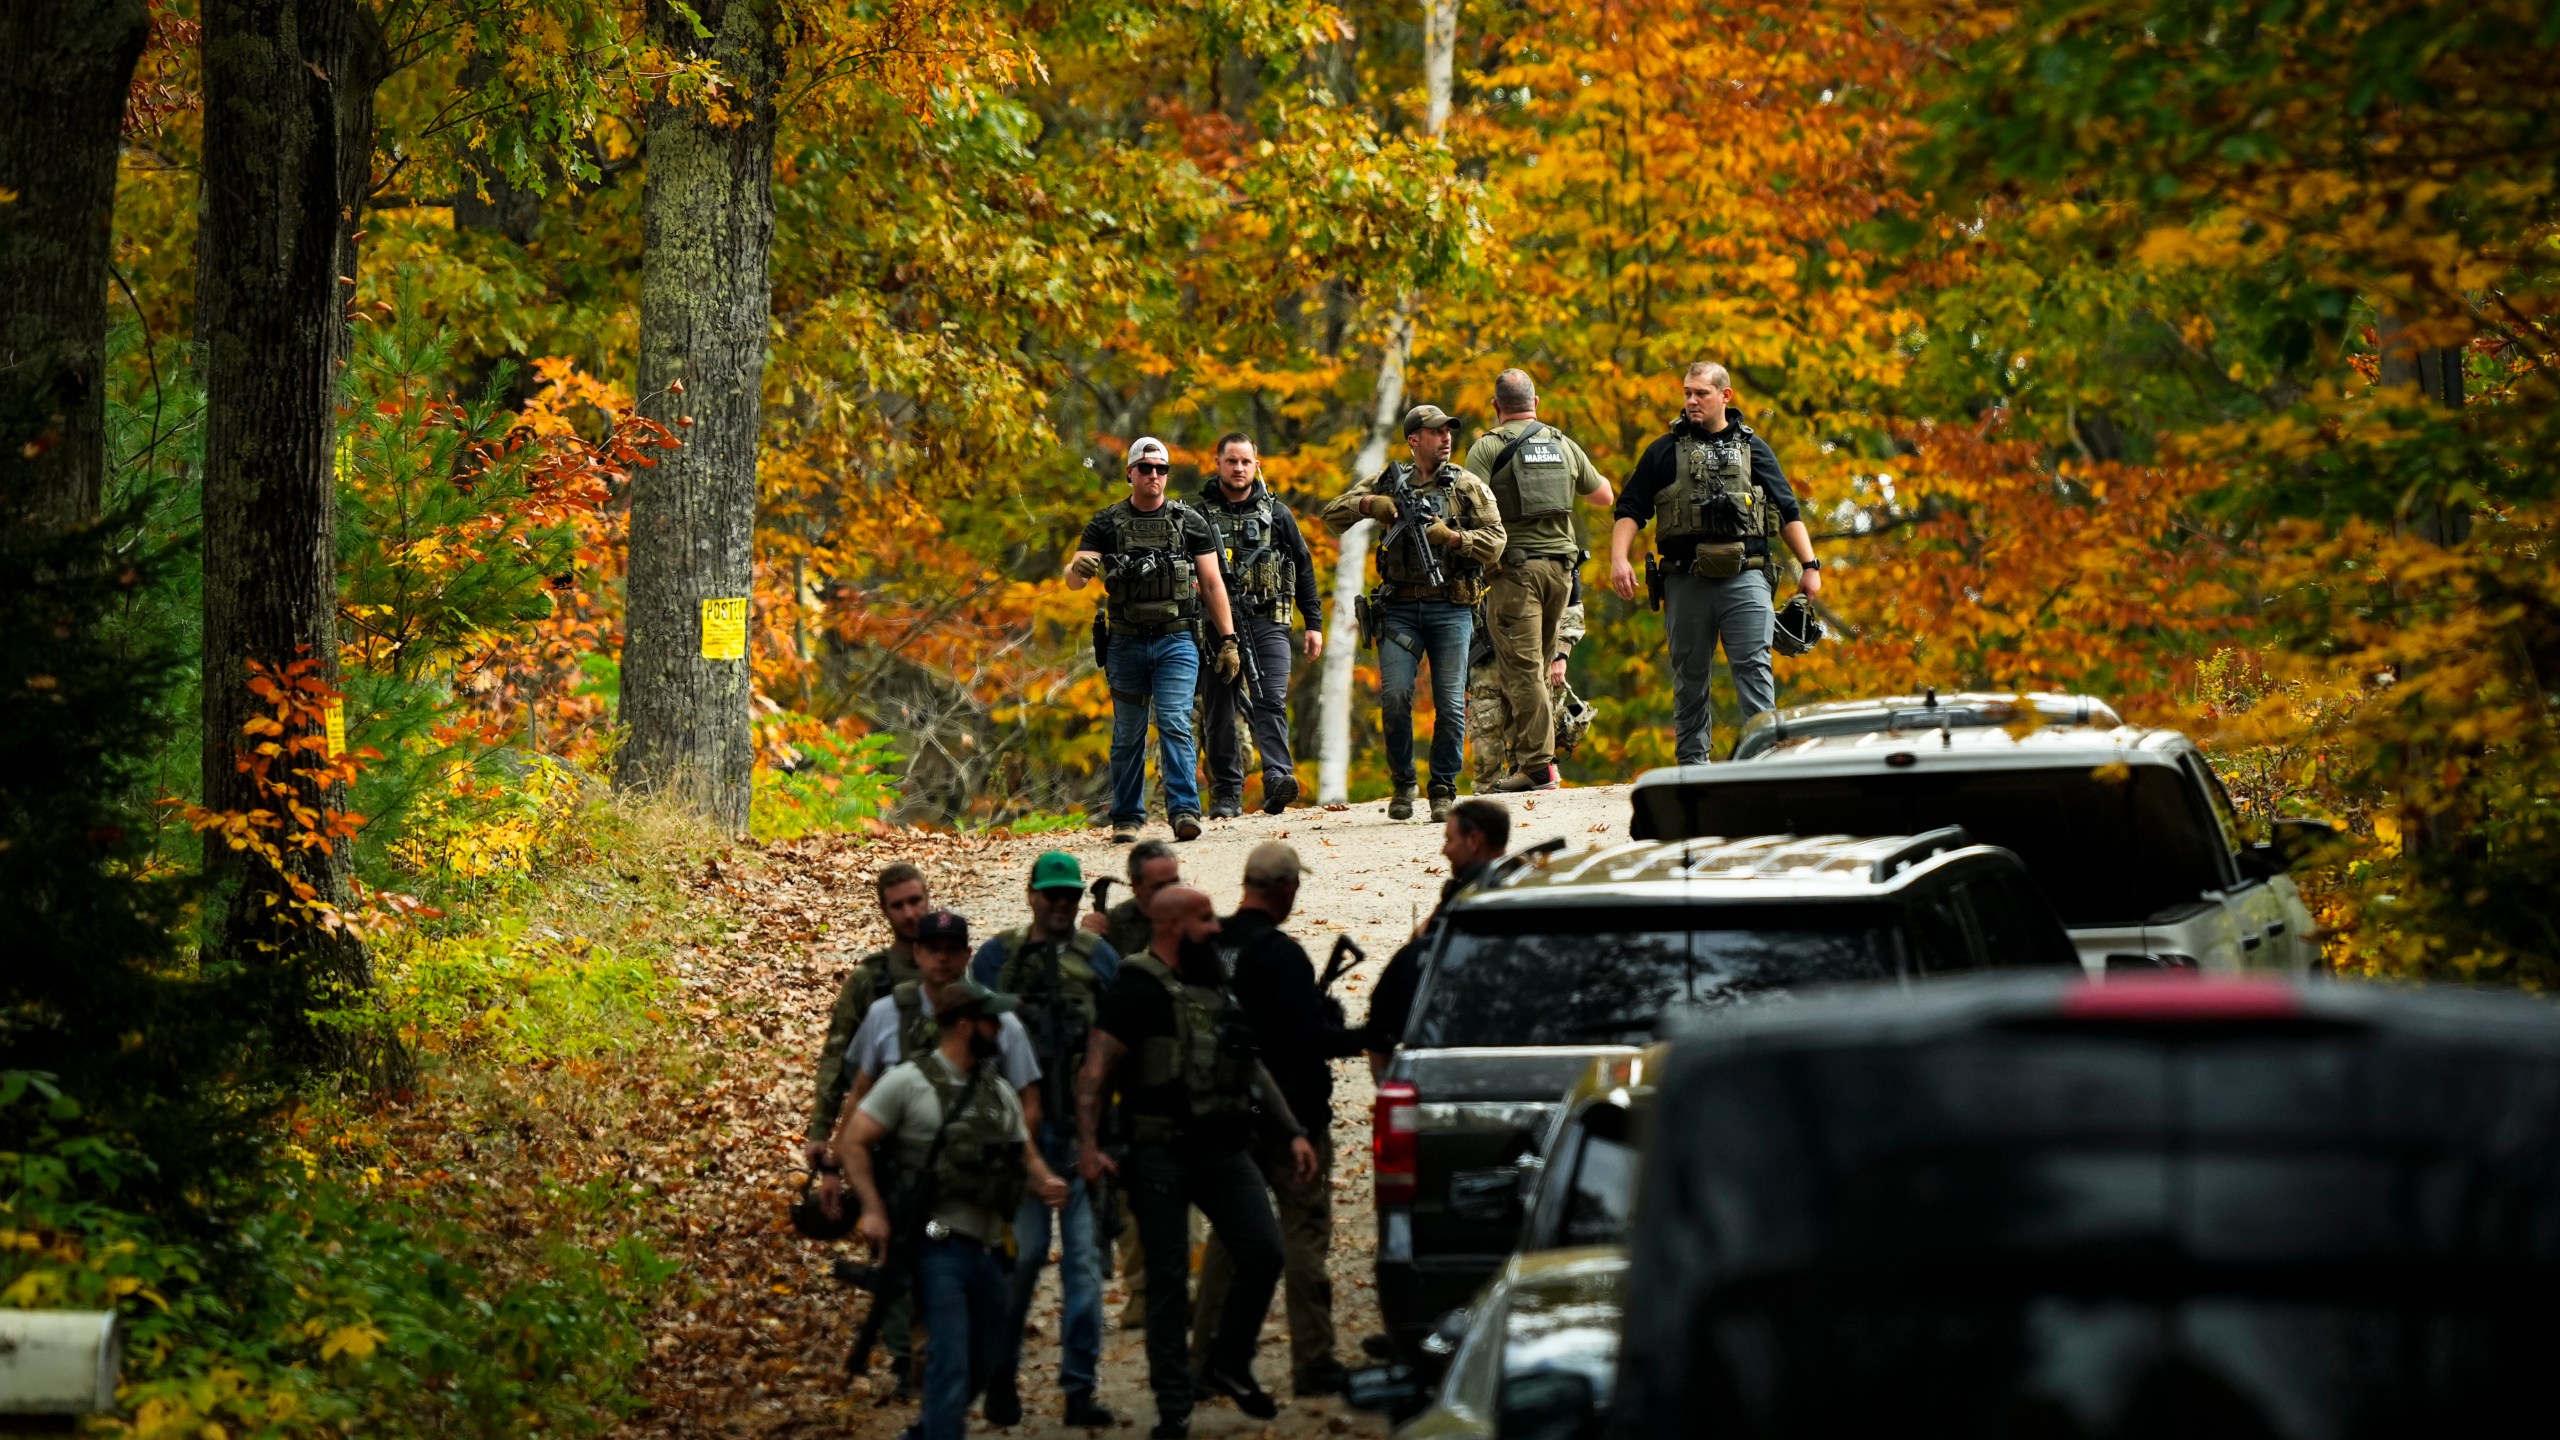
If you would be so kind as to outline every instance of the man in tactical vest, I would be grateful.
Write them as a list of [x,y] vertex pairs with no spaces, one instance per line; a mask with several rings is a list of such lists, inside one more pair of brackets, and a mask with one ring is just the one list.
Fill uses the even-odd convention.
[[1721,639],[1744,721],[1773,707],[1775,696],[1770,662],[1778,540],[1801,568],[1798,587],[1808,598],[1820,595],[1821,573],[1796,497],[1769,444],[1743,423],[1725,367],[1703,360],[1690,366],[1684,378],[1684,415],[1644,452],[1616,505],[1611,550],[1612,586],[1623,599],[1635,599],[1639,579],[1629,553],[1639,528],[1653,521],[1660,576],[1658,599],[1670,648],[1674,683],[1675,759],[1684,765],[1711,761],[1710,685],[1715,648]]
[[[1287,843],[1270,840],[1255,847],[1244,863],[1242,900],[1235,914],[1222,921],[1217,947],[1231,974],[1231,990],[1262,1046],[1262,1058],[1319,1161],[1312,1181],[1298,1178],[1287,1147],[1257,1144],[1253,1156],[1273,1194],[1282,1238],[1294,1397],[1340,1393],[1348,1377],[1337,1355],[1329,1258],[1333,1229],[1331,1170],[1332,1061],[1362,1054],[1366,1032],[1347,1028],[1341,1002],[1323,993],[1314,964],[1299,943],[1281,928],[1293,912],[1305,867]],[[1203,1258],[1193,1315],[1192,1354],[1195,1369],[1206,1367],[1209,1342],[1234,1272],[1223,1245],[1212,1239]]]
[[[1220,927],[1209,896],[1195,888],[1173,884],[1156,896],[1150,951],[1126,958],[1121,977],[1104,996],[1078,1087],[1079,1171],[1089,1183],[1115,1174],[1127,1189],[1145,1244],[1149,1273],[1145,1332],[1150,1386],[1158,1406],[1157,1440],[1187,1438],[1194,1395],[1185,1334],[1188,1308],[1188,1210],[1198,1207],[1233,1261],[1234,1277],[1199,1380],[1210,1392],[1228,1396],[1249,1417],[1268,1419],[1278,1408],[1250,1373],[1259,1328],[1282,1270],[1283,1246],[1264,1181],[1248,1152],[1257,1130],[1287,1146],[1297,1181],[1310,1184],[1318,1172],[1317,1156],[1255,1052],[1255,1040],[1229,992],[1216,942]],[[1117,1162],[1098,1143],[1102,1107],[1116,1080],[1132,1141],[1126,1160]]]
[[986,1386],[999,1360],[1010,1306],[999,1259],[1011,1218],[1024,1203],[1055,1208],[1065,1203],[1069,1189],[1030,1142],[1025,1114],[1012,1088],[991,1074],[1001,1047],[999,1032],[1015,1000],[962,978],[941,990],[939,1035],[927,1053],[892,1067],[857,1105],[833,1145],[847,1184],[861,1203],[860,1231],[886,1263],[891,1257],[892,1213],[873,1170],[872,1148],[889,1141],[899,1171],[924,1186],[926,1218],[912,1254],[912,1281],[919,1311],[929,1336],[922,1414],[911,1433],[923,1440],[961,1440],[971,1400]]
[[[971,963],[973,981],[1019,1000],[1015,1013],[1029,1036],[1042,1073],[1035,1147],[1051,1168],[1064,1175],[1074,1170],[1074,1090],[1101,995],[1120,972],[1120,955],[1103,937],[1077,926],[1076,917],[1085,892],[1081,866],[1072,855],[1052,850],[1036,858],[1029,881],[1030,922],[988,940]],[[1094,1399],[1102,1336],[1102,1270],[1090,1187],[1078,1176],[1058,1217],[1062,1307],[1060,1383],[1065,1397],[1065,1423],[1072,1428],[1108,1428],[1118,1420]],[[995,1373],[986,1390],[985,1419],[996,1427],[1017,1424],[1022,1416],[1017,1379],[1025,1323],[1050,1249],[1050,1210],[1036,1199],[1026,1199],[1013,1219],[1018,1254],[1011,1279],[1011,1309]]]
[[[1146,951],[1152,941],[1151,907],[1158,893],[1181,879],[1179,857],[1173,845],[1161,840],[1145,840],[1134,845],[1128,854],[1126,870],[1132,894],[1101,912],[1088,912],[1081,922],[1082,928],[1108,939],[1117,956],[1126,957]],[[1126,1191],[1115,1191],[1122,1213],[1116,1258],[1126,1297],[1117,1324],[1123,1330],[1143,1325],[1147,1274],[1142,1237],[1127,1210]]]
[[[1520,768],[1519,757],[1512,749],[1511,711],[1498,679],[1489,629],[1479,630],[1472,649],[1469,682],[1469,732],[1476,792],[1492,792],[1494,781]],[[1557,627],[1557,652],[1546,670],[1546,685],[1551,703],[1554,760],[1571,757],[1597,717],[1596,705],[1573,691],[1566,668],[1571,652],[1586,634],[1586,620],[1577,585]]]
[[[1298,794],[1286,709],[1292,663],[1289,627],[1292,607],[1309,622],[1302,646],[1309,662],[1320,658],[1325,638],[1317,626],[1318,589],[1312,555],[1295,516],[1260,481],[1255,443],[1242,433],[1228,433],[1217,442],[1215,475],[1202,494],[1202,511],[1220,538],[1222,569],[1244,651],[1254,663],[1245,678],[1255,687],[1248,718],[1264,779],[1262,809],[1279,815]],[[1205,757],[1212,781],[1211,819],[1241,815],[1245,774],[1238,733],[1239,685],[1211,684],[1202,689]]]
[[1468,666],[1475,607],[1484,594],[1483,570],[1503,552],[1507,534],[1490,490],[1451,458],[1456,422],[1434,405],[1420,405],[1406,414],[1403,429],[1414,459],[1357,483],[1323,509],[1319,518],[1338,535],[1366,518],[1387,527],[1376,545],[1380,582],[1369,603],[1379,650],[1379,702],[1393,793],[1388,815],[1399,820],[1412,818],[1416,788],[1412,727],[1414,684],[1426,654],[1431,668],[1436,713],[1430,753],[1430,814],[1439,821],[1454,801],[1463,760]]
[[[1103,577],[1105,597],[1096,625],[1097,655],[1112,691],[1114,718],[1110,757],[1113,790],[1112,840],[1132,843],[1144,825],[1145,737],[1151,706],[1159,739],[1159,765],[1169,819],[1177,839],[1189,842],[1200,834],[1197,758],[1190,718],[1205,650],[1218,683],[1232,685],[1243,669],[1213,530],[1196,509],[1165,497],[1170,452],[1159,439],[1144,436],[1132,444],[1127,457],[1129,496],[1097,513],[1087,524],[1065,576],[1070,590],[1081,590],[1095,576]],[[1204,613],[1210,636],[1199,634]]]
[[930,907],[926,880],[917,866],[899,861],[882,869],[875,881],[875,897],[893,936],[891,945],[865,955],[845,976],[835,1000],[816,1068],[816,1098],[806,1139],[807,1162],[816,1169],[829,1136],[837,1126],[855,1074],[845,1061],[851,1038],[879,995],[918,976],[913,947],[917,924]]
[[1555,788],[1555,703],[1548,676],[1561,654],[1560,629],[1584,551],[1572,507],[1576,494],[1605,509],[1615,501],[1612,489],[1578,444],[1538,418],[1535,385],[1525,370],[1503,370],[1492,388],[1499,423],[1476,440],[1467,453],[1466,468],[1486,482],[1497,503],[1507,540],[1498,565],[1489,578],[1483,606],[1510,731],[1499,743],[1517,767],[1478,789],[1508,793]]

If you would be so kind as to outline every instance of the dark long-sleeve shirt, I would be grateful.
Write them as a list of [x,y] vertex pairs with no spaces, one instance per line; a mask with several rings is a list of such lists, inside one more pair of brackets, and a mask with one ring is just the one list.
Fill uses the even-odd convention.
[[[1615,518],[1634,520],[1641,526],[1652,522],[1659,494],[1679,476],[1678,440],[1693,435],[1703,439],[1724,431],[1711,432],[1683,417],[1644,451],[1613,508]],[[1779,528],[1801,519],[1800,505],[1772,448],[1755,432],[1749,438],[1753,484],[1764,493],[1777,517]],[[1656,538],[1665,558],[1687,565],[1695,548],[1695,539]],[[1728,411],[1727,426],[1738,423],[1738,413]]]
[[[1294,603],[1300,618],[1312,628],[1321,628],[1320,594],[1311,550],[1297,516],[1275,496],[1271,510],[1280,522],[1272,526],[1272,547],[1293,572]],[[1259,506],[1267,488],[1257,479],[1243,502],[1229,503],[1213,476],[1198,498],[1199,506],[1240,515]],[[1229,577],[1231,592],[1236,579]]]
[[1420,931],[1390,958],[1373,990],[1365,1028],[1365,1042],[1370,1049],[1382,1054],[1392,1052],[1401,1042],[1421,980],[1421,966],[1448,902],[1483,879],[1491,865],[1483,862],[1459,869],[1444,884],[1439,903]]
[[1365,1047],[1364,1033],[1346,1028],[1327,1007],[1317,986],[1317,970],[1303,948],[1264,911],[1243,909],[1222,921],[1220,944],[1234,953],[1231,987],[1244,1014],[1261,1043],[1263,1060],[1293,1115],[1311,1132],[1330,1121],[1332,1079],[1328,1061],[1360,1054]]

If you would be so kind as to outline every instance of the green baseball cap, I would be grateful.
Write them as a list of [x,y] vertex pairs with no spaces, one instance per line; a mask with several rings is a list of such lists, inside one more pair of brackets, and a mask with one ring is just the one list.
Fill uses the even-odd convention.
[[964,976],[940,992],[936,1007],[936,1019],[956,1018],[971,1013],[998,1016],[1014,1011],[1018,1003],[1017,996],[992,990],[973,978]]
[[1039,855],[1032,868],[1029,888],[1036,890],[1063,889],[1083,890],[1085,883],[1079,860],[1064,851],[1053,850]]

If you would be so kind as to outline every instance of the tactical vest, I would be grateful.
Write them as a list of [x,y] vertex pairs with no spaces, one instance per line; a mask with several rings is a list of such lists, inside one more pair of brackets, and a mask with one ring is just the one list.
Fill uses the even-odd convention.
[[[1027,1187],[1027,1173],[1011,1110],[1004,1102],[1002,1080],[991,1059],[981,1060],[978,1084],[971,1086],[967,1077],[953,1076],[948,1065],[932,1059],[917,1064],[935,1091],[947,1126],[934,1167],[934,1188],[936,1201],[979,1206],[1009,1221]],[[966,1106],[956,1111],[965,1090],[969,1092]],[[922,1154],[910,1157],[909,1164],[921,1164]]]
[[1187,1092],[1187,1122],[1175,1122],[1159,1116],[1133,1116],[1133,1138],[1142,1142],[1163,1142],[1188,1134],[1206,1137],[1220,1130],[1244,1131],[1249,1125],[1255,1049],[1252,1037],[1230,995],[1223,989],[1187,984],[1154,954],[1142,952],[1123,963],[1161,984],[1170,996],[1175,1018],[1175,1034],[1148,1038],[1137,1048],[1136,1083],[1148,1090],[1177,1083]]
[[1115,553],[1105,559],[1104,578],[1110,632],[1149,639],[1189,626],[1198,609],[1196,570],[1183,542],[1184,520],[1194,512],[1171,499],[1151,512],[1140,513],[1125,499],[1105,511],[1114,534]]
[[1558,430],[1533,422],[1532,428],[1510,442],[1508,460],[1495,466],[1495,473],[1488,478],[1501,518],[1508,524],[1571,511],[1575,478],[1567,442]]
[[1737,421],[1731,421],[1725,431],[1709,439],[1682,432],[1676,439],[1677,475],[1657,500],[1657,532],[1660,539],[1720,544],[1766,538],[1772,529],[1769,504],[1751,478],[1751,430]]
[[[1430,579],[1418,562],[1412,545],[1400,541],[1397,545],[1383,549],[1379,556],[1379,573],[1384,580],[1398,586],[1427,587]],[[1482,568],[1476,562],[1464,559],[1453,549],[1438,550],[1445,581],[1454,583],[1473,579]],[[1466,528],[1468,522],[1476,518],[1465,513],[1460,491],[1455,483],[1447,483],[1437,488],[1444,505],[1443,519],[1454,527]],[[1452,462],[1443,462],[1443,474],[1464,472]],[[1416,489],[1428,493],[1432,487],[1422,486],[1418,480],[1413,482]],[[1399,462],[1398,468],[1410,471],[1410,467]]]
[[1019,1013],[1045,1073],[1071,1075],[1085,1050],[1087,1037],[1097,1012],[1102,982],[1090,963],[1103,938],[1079,927],[1065,942],[1030,942],[1028,927],[1018,927],[997,937],[1005,955],[994,989],[1020,997]]
[[922,1006],[921,981],[906,981],[896,986],[892,993],[899,1020],[900,1059],[907,1063],[917,1063],[938,1045],[941,1034],[939,1024]]
[[1286,623],[1290,617],[1292,596],[1277,539],[1280,523],[1276,499],[1265,489],[1252,507],[1238,512],[1219,502],[1204,505],[1204,512],[1220,541],[1223,577],[1232,603],[1239,602],[1255,614]]

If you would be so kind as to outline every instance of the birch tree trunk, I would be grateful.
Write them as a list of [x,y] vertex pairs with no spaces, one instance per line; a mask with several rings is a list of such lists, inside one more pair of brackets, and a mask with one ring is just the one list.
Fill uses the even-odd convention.
[[97,517],[104,477],[104,364],[112,220],[121,123],[131,76],[148,34],[148,12],[143,0],[11,0],[0,6],[0,54],[11,58],[0,74],[0,192],[12,192],[0,209],[0,405],[0,521],[62,529]]
[[[1378,526],[1365,519],[1343,533],[1335,572],[1329,636],[1319,690],[1317,799],[1320,804],[1344,803],[1348,800],[1353,672],[1360,647],[1354,605],[1363,588],[1368,554]],[[1382,348],[1368,435],[1354,462],[1354,480],[1373,476],[1383,470],[1404,407],[1406,366],[1411,345],[1416,297],[1409,292],[1399,296]],[[1424,134],[1435,141],[1442,133],[1452,107],[1458,0],[1424,0],[1424,69],[1427,103]]]
[[644,147],[643,265],[638,386],[642,411],[670,426],[683,445],[636,474],[632,488],[626,641],[620,678],[620,718],[629,728],[616,782],[622,789],[675,796],[733,835],[747,830],[752,766],[751,665],[747,658],[707,658],[704,601],[750,603],[762,378],[770,313],[768,254],[774,222],[771,189],[776,90],[784,68],[776,0],[704,0],[692,8],[710,34],[703,38],[669,0],[650,0],[647,23],[658,44],[713,59],[736,88],[722,96],[732,123],[722,123],[701,104],[651,104]]
[[[239,812],[277,805],[237,763],[245,723],[263,708],[249,689],[252,662],[279,670],[306,659],[334,686],[338,653],[334,494],[335,401],[346,336],[353,228],[370,172],[372,93],[385,65],[373,17],[357,0],[208,0],[203,9],[204,136],[196,359],[206,389],[203,512],[203,792],[207,808]],[[396,1070],[398,1057],[360,1055],[347,1030],[311,1019],[309,1011],[356,1003],[372,984],[362,944],[316,924],[286,903],[287,882],[210,831],[205,851],[208,947],[240,964],[267,967],[276,977],[276,1021],[283,1045],[302,1062],[339,1070],[370,1062]],[[344,847],[287,850],[288,864],[325,904],[345,904],[350,870]],[[304,788],[303,803],[336,808],[344,797]]]

